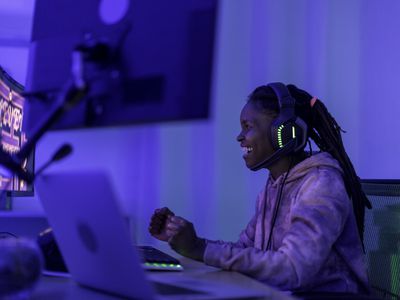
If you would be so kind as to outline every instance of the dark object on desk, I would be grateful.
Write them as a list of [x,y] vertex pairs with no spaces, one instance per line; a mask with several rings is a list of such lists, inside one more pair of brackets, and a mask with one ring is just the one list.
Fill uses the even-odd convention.
[[48,228],[41,232],[37,238],[37,242],[41,251],[43,255],[44,261],[44,269],[49,271],[62,272],[68,272],[68,270],[65,263],[54,236],[52,228]]
[[33,288],[40,277],[42,269],[42,259],[40,251],[34,241],[22,238],[9,237],[9,238],[0,238],[0,299],[28,299],[30,293]]
[[[51,228],[48,228],[39,234],[37,241],[44,258],[44,269],[48,271],[63,272],[68,272],[68,270],[58,246]],[[143,260],[142,267],[147,270],[168,271],[182,271],[183,268],[179,261],[173,257],[151,246],[137,246],[139,252]]]

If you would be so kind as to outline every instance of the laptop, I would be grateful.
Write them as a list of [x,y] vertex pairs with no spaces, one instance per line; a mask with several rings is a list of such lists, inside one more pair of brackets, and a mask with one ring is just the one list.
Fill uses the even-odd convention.
[[[35,180],[37,191],[50,225],[53,229],[55,237],[66,264],[73,280],[83,286],[128,298],[143,299],[231,299],[249,297],[249,290],[235,285],[226,284],[222,287],[215,283],[206,284],[184,276],[185,272],[180,272],[172,284],[162,276],[158,280],[154,274],[148,274],[141,265],[141,258],[137,248],[131,241],[128,228],[120,209],[111,182],[105,173],[94,171],[79,172],[73,172],[44,174]],[[260,292],[253,292],[252,297],[261,297]]]

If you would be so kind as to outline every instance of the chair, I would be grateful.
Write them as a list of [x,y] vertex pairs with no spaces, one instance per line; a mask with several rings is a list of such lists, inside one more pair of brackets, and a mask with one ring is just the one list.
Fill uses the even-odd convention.
[[400,299],[400,180],[379,180],[367,179],[361,181],[362,187],[372,205],[372,210],[366,209],[364,222],[365,226],[364,239],[369,277],[374,294],[385,299]]

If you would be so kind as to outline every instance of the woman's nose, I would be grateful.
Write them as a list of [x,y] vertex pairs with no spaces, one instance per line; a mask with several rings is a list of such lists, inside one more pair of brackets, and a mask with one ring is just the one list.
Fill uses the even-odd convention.
[[240,132],[238,136],[236,138],[237,141],[240,142],[244,139],[242,132]]

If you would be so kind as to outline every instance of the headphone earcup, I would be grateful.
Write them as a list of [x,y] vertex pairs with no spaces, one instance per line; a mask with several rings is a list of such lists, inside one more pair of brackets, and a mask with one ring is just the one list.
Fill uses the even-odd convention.
[[299,117],[296,117],[295,123],[296,146],[293,152],[299,152],[297,151],[303,150],[306,145],[307,141],[308,131],[308,127],[305,121]]
[[293,139],[296,139],[296,145],[293,152],[297,152],[305,147],[307,139],[307,126],[305,122],[301,118],[297,117],[293,120],[289,120],[283,121],[278,118],[271,123],[270,137],[271,143],[275,151],[282,148]]

